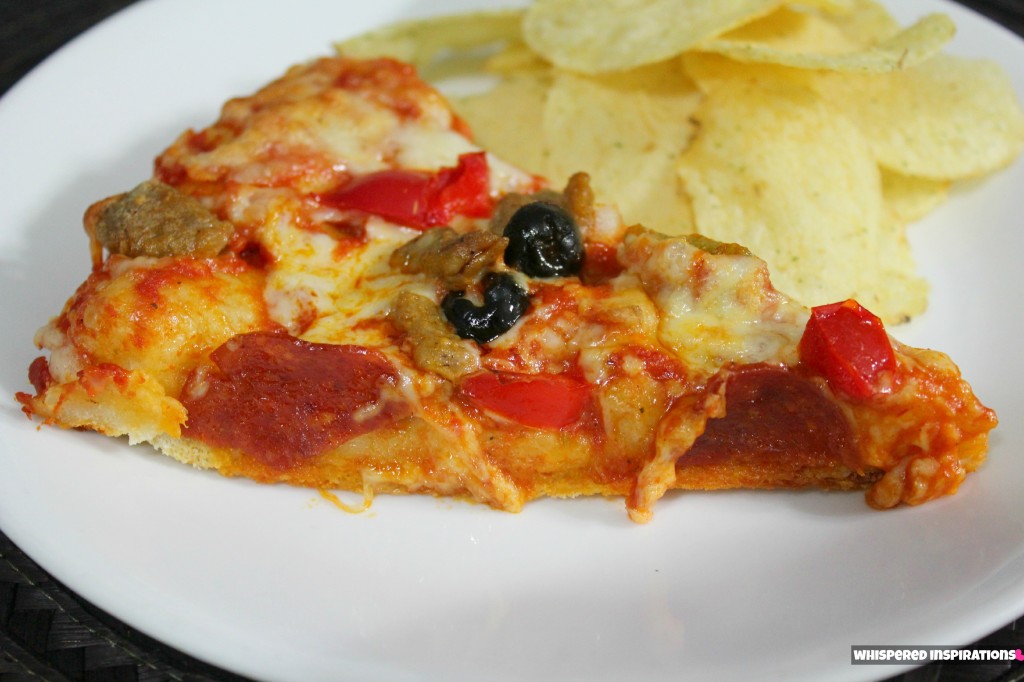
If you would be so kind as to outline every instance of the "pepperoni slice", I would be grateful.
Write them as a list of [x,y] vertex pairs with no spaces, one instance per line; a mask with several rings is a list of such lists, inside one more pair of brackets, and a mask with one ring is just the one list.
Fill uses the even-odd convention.
[[183,390],[182,401],[188,411],[188,422],[183,434],[208,444],[235,449],[276,470],[291,469],[335,446],[408,415],[409,405],[397,395],[398,373],[380,352],[360,346],[310,343],[282,333],[256,332],[235,336],[215,350],[210,357],[216,368],[194,372]]
[[782,463],[790,463],[794,469],[832,466],[837,463],[857,464],[857,449],[850,425],[843,413],[811,380],[787,369],[768,365],[755,364],[736,368],[728,374],[726,414],[723,418],[709,419],[703,434],[677,463],[677,471],[729,464],[767,471],[777,470]]

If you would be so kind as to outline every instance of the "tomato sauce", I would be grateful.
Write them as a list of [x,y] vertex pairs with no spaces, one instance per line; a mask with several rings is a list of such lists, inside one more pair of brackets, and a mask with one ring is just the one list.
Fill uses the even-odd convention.
[[342,60],[343,68],[337,76],[334,83],[336,87],[348,90],[359,90],[388,107],[400,118],[411,120],[420,117],[422,110],[417,97],[425,94],[425,87],[419,79],[413,66],[390,58],[379,58],[370,60]]
[[623,272],[624,268],[618,260],[616,246],[599,242],[586,242],[585,247],[585,255],[581,277],[586,282],[591,284],[604,282],[617,276]]

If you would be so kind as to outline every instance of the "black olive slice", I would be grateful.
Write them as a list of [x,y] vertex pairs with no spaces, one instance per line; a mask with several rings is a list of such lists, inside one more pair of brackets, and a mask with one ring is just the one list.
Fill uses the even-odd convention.
[[510,241],[505,251],[505,264],[533,277],[558,277],[578,275],[582,267],[584,251],[580,231],[571,215],[558,205],[544,201],[535,201],[521,207],[513,213],[502,234]]
[[464,292],[449,292],[441,302],[441,308],[445,316],[460,337],[472,339],[480,343],[489,342],[509,330],[529,308],[529,294],[517,284],[514,278],[506,273],[491,273],[483,279],[484,291],[483,304],[478,306],[464,296]]

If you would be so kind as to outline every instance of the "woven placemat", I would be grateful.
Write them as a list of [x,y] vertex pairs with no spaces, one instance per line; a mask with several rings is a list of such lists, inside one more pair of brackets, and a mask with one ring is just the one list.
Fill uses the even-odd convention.
[[[245,682],[244,678],[213,667],[145,635],[95,607],[55,580],[0,533],[0,682],[36,682],[43,680],[58,682],[162,682],[172,680],[187,682]],[[132,2],[128,0],[49,0],[45,2],[0,1],[0,94],[4,93],[29,70],[69,40]],[[934,663],[892,678],[889,682],[1024,682],[1024,665],[1007,663],[961,664]],[[962,2],[1024,37],[1024,0],[967,0]],[[980,648],[1024,649],[1024,617],[1004,627],[974,644]]]
[[63,681],[98,680],[161,682],[173,680],[200,682],[211,681],[244,682],[244,678],[226,672],[201,662],[140,633],[87,602],[50,576],[18,549],[4,536],[0,534],[0,682],[13,682],[46,680]]

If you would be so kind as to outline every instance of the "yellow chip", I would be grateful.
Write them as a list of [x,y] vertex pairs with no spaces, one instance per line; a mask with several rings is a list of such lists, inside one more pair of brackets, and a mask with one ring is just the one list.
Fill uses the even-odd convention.
[[442,16],[396,23],[335,44],[336,51],[340,54],[357,58],[391,57],[417,66],[425,78],[442,77],[453,68],[449,62],[454,61],[458,70],[466,70],[480,67],[477,60],[469,66],[462,65],[466,53],[492,44],[500,46],[519,39],[522,10],[501,10],[490,12],[481,12]]
[[782,4],[781,0],[648,0],[538,0],[527,10],[523,23],[523,37],[531,48],[556,65],[569,70],[590,74],[620,71],[655,63],[675,56],[705,40],[770,12]]
[[[796,10],[791,7],[782,7],[767,15],[703,43],[695,48],[701,51],[727,53],[715,48],[748,45],[765,50],[775,50],[788,53],[834,53],[851,52],[864,45],[847,35],[831,16],[809,11]],[[753,61],[771,61],[767,60],[748,60]]]
[[889,226],[885,216],[880,173],[869,146],[858,129],[808,89],[788,82],[738,80],[716,85],[698,112],[699,132],[680,163],[679,173],[692,202],[697,230],[713,238],[743,244],[768,262],[775,286],[811,306],[853,297],[888,322],[900,322],[925,310],[927,287],[915,272],[907,242]]
[[806,0],[798,3],[806,8],[817,9],[830,13],[847,14],[854,10],[856,5],[860,0]]
[[592,77],[563,71],[557,74],[547,100],[542,131],[548,155],[539,168],[558,186],[574,172],[585,171],[590,174],[593,188],[601,201],[616,204],[627,222],[639,222],[653,229],[680,233],[692,231],[686,197],[678,191],[676,169],[679,156],[694,132],[691,118],[701,99],[700,94],[683,73],[679,61],[670,61],[615,74]]
[[545,72],[549,74],[552,69],[551,64],[529,49],[523,40],[519,39],[511,41],[502,49],[488,58],[484,64],[484,68],[487,72],[497,74],[505,74],[531,72]]
[[720,85],[727,85],[741,81],[754,82],[766,81],[775,83],[786,82],[795,87],[810,87],[815,81],[815,72],[809,70],[792,68],[775,64],[749,63],[740,63],[718,54],[699,52],[687,52],[681,59],[686,73],[695,82],[702,92],[710,92]]
[[913,68],[886,74],[819,74],[815,80],[817,90],[859,128],[870,142],[879,164],[902,174],[937,180],[949,180],[975,177],[999,169],[1013,160],[1024,145],[1024,113],[1005,72],[995,63],[946,55],[937,56]]
[[883,41],[898,33],[900,29],[900,25],[884,6],[875,0],[849,0],[849,6],[847,11],[835,12],[829,18],[849,38],[861,45],[868,45]]
[[934,180],[900,174],[886,169],[882,169],[882,189],[887,213],[895,224],[905,225],[923,218],[947,200],[950,186],[950,181]]
[[534,69],[506,74],[494,87],[479,93],[449,99],[458,114],[469,123],[476,141],[484,148],[507,160],[533,172],[543,174],[542,170],[547,161],[547,145],[541,134],[546,103],[552,75],[547,71]]
[[876,44],[860,46],[836,24],[816,15],[786,10],[781,16],[779,11],[762,21],[750,24],[720,37],[700,43],[698,50],[720,54],[739,61],[778,64],[797,68],[860,72],[887,72],[914,66],[937,54],[955,35],[955,24],[944,14],[928,15],[911,26]]

